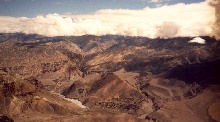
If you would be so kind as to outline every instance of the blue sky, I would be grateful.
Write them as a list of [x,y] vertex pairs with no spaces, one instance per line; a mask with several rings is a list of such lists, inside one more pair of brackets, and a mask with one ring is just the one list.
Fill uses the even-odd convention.
[[166,0],[163,2],[148,2],[151,0],[0,0],[0,15],[3,16],[24,17],[34,17],[38,15],[44,15],[56,13],[61,14],[67,13],[82,14],[86,14],[93,13],[98,10],[103,9],[130,9],[134,10],[138,9],[142,9],[148,6],[152,8],[157,6],[158,5],[165,5],[165,4],[169,5],[179,3],[184,3],[188,4],[191,3],[195,3],[205,1],[203,0]]

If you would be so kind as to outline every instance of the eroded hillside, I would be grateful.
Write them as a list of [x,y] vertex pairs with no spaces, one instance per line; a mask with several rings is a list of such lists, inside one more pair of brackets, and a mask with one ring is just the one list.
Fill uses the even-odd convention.
[[[213,38],[209,37],[200,37],[207,41],[205,44],[193,43],[188,42],[194,37],[183,37],[167,39],[152,39],[140,37],[129,37],[108,35],[104,36],[96,36],[88,35],[76,37],[47,37],[36,35],[28,35],[17,33],[15,34],[0,34],[0,65],[1,87],[1,114],[5,115],[17,121],[87,121],[184,121],[190,121],[194,122],[207,121],[219,121],[219,97],[220,89],[219,91],[220,48],[220,43]],[[78,100],[82,103],[70,102],[72,100]]]

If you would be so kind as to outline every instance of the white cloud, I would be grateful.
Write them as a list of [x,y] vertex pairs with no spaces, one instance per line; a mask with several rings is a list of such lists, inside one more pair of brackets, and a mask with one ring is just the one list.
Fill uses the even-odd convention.
[[220,0],[207,0],[208,3],[213,4],[220,4]]
[[134,36],[141,36],[153,38],[160,37],[166,38],[170,37],[185,36],[192,36],[211,35],[212,31],[211,25],[212,25],[215,19],[215,10],[205,2],[200,3],[186,4],[181,3],[175,5],[163,6],[156,8],[151,8],[147,7],[141,10],[133,10],[121,9],[111,10],[113,9],[99,10],[93,14],[85,15],[71,15],[69,14],[65,15],[51,14],[44,16],[38,16],[35,18],[16,18],[12,17],[0,16],[0,32],[9,33],[18,32],[31,33],[35,33],[48,36],[79,35],[91,34],[96,35],[114,34]]
[[189,41],[189,43],[194,43],[205,44],[207,42],[205,40],[199,37],[197,37]]
[[208,3],[214,8],[215,8],[215,21],[212,26],[213,30],[213,35],[218,39],[220,39],[220,0],[207,0]]

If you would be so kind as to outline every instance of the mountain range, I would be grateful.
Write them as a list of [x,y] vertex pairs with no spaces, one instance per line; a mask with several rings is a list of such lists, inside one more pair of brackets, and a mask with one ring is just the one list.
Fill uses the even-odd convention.
[[[124,121],[135,122],[153,122],[199,122],[220,121],[220,42],[213,37],[204,36],[198,37],[193,37],[159,38],[153,39],[145,37],[136,37],[115,35],[93,36],[95,35],[72,36],[48,37],[35,34],[11,33],[1,33],[0,39],[0,120],[21,122],[46,121],[50,122],[61,121],[67,122],[78,121],[90,122],[97,121],[120,122]],[[205,43],[191,42],[195,38],[205,39]]]

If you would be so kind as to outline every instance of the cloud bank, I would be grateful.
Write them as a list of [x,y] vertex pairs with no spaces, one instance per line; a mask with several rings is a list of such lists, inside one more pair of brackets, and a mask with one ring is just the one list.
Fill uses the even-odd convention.
[[217,39],[220,39],[220,0],[208,0],[208,3],[212,6],[214,7],[215,11],[215,21],[213,25],[212,24],[213,34]]
[[96,11],[94,14],[82,15],[70,15],[72,14],[65,15],[51,14],[44,16],[38,16],[34,18],[19,17],[19,18],[3,16],[0,16],[0,33],[8,33],[21,32],[29,34],[30,33],[34,33],[47,36],[67,36],[74,35],[76,36],[88,34],[97,35],[113,34],[129,36],[142,36],[146,37],[155,38],[159,37],[164,38],[184,36],[195,36],[212,35],[214,30],[211,25],[215,22],[215,8],[211,7],[209,2],[206,2],[187,4],[180,3],[175,5],[163,6],[155,8],[151,8],[147,7],[143,9],[139,10],[116,9],[116,10],[109,9]]

